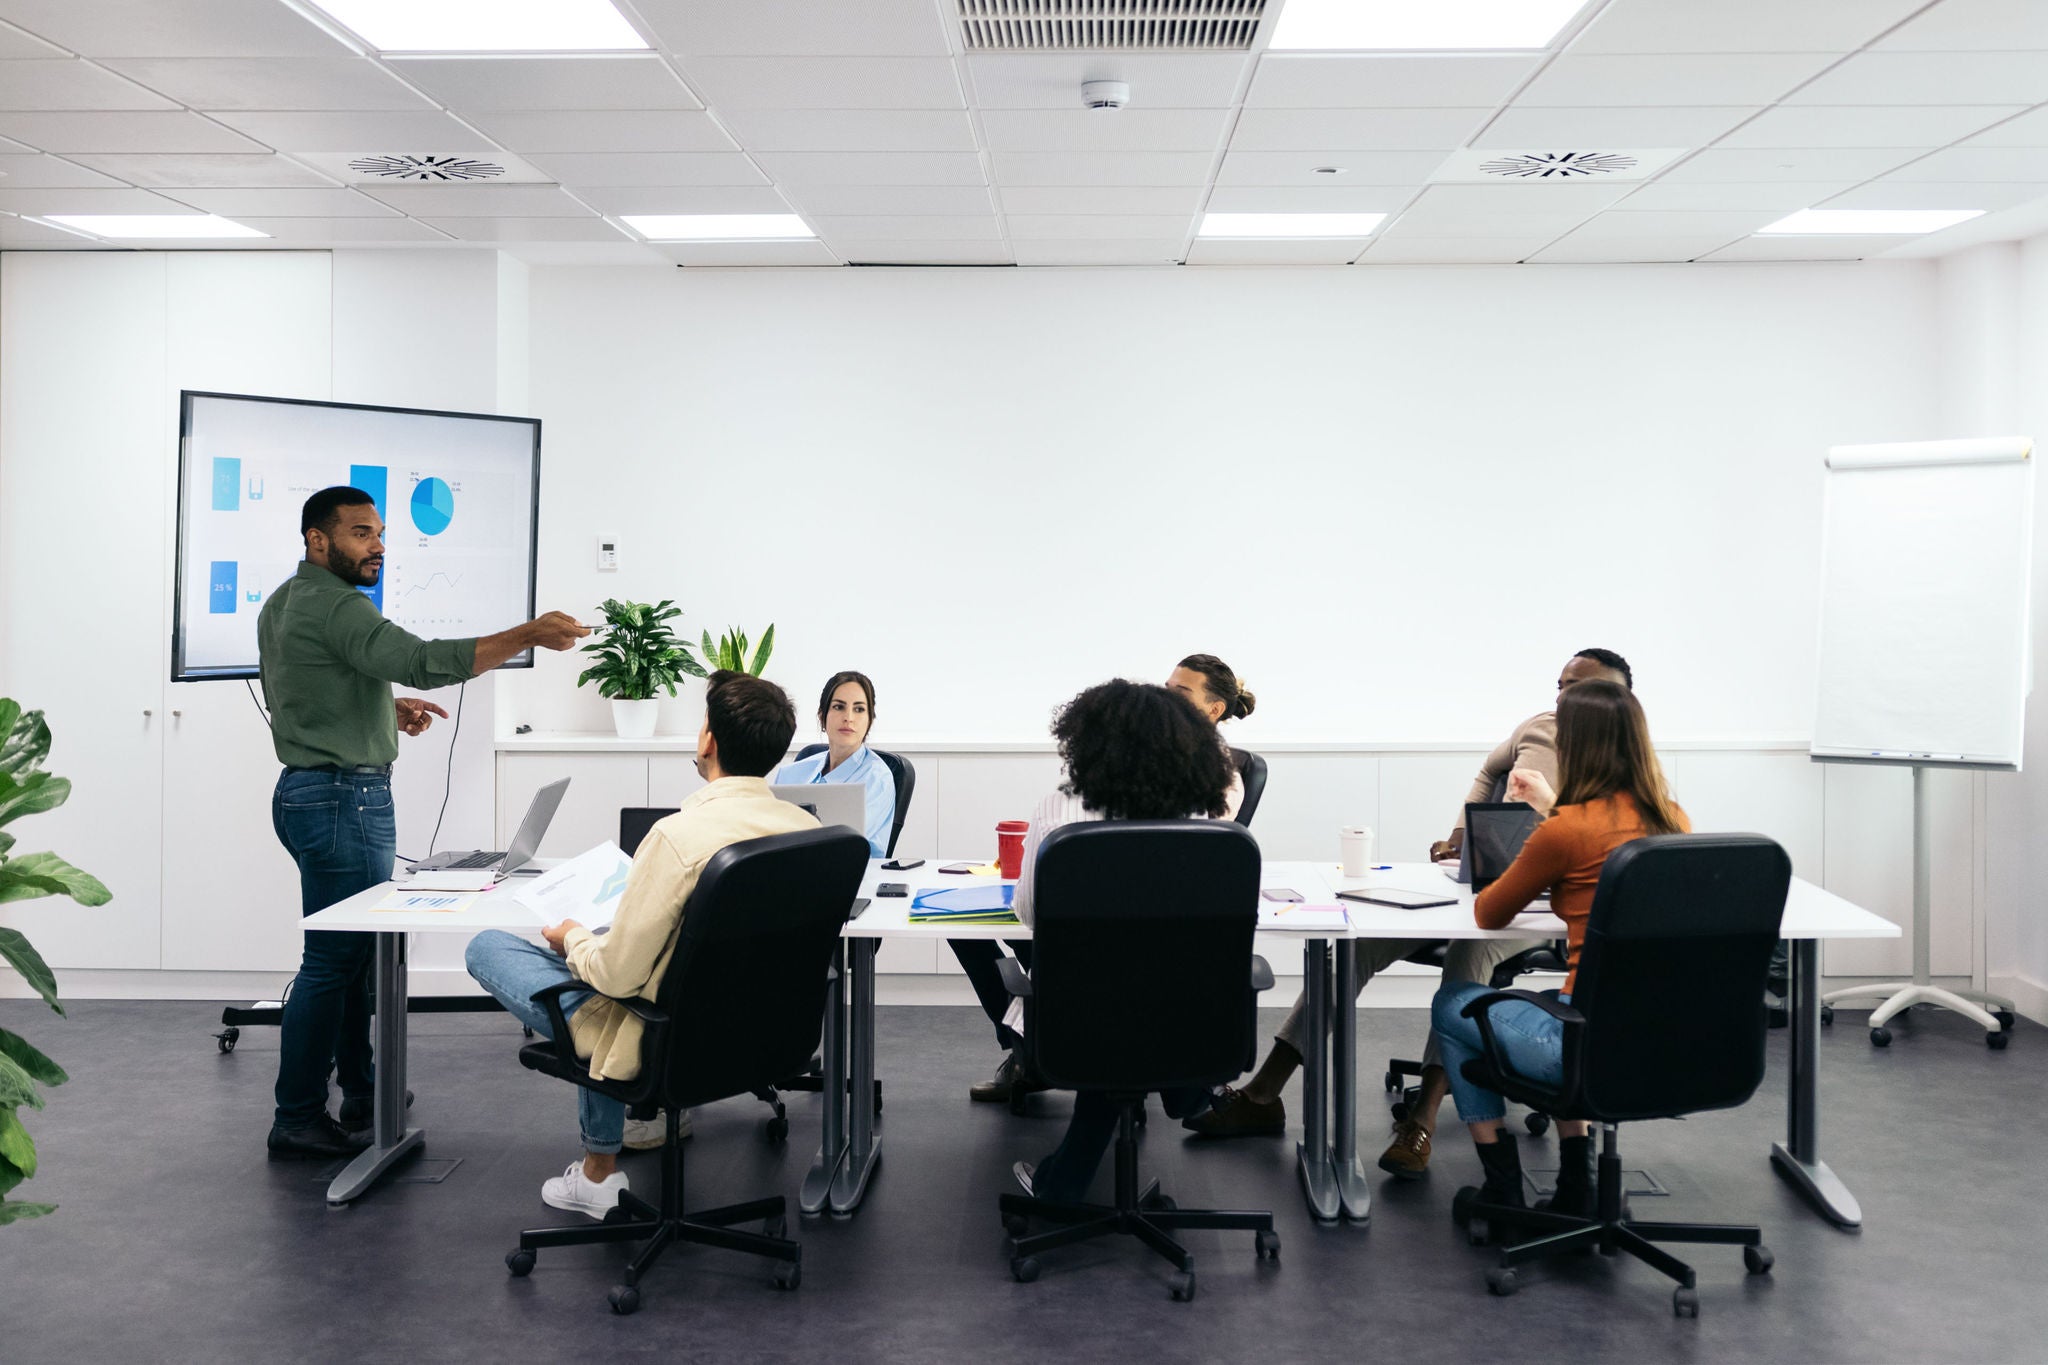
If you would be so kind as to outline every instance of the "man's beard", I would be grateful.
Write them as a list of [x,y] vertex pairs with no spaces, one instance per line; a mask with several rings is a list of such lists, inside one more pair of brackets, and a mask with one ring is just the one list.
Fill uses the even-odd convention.
[[381,574],[381,561],[377,563],[374,572],[370,567],[372,559],[379,557],[369,556],[359,559],[351,559],[337,547],[330,547],[327,567],[345,582],[357,586],[373,586]]

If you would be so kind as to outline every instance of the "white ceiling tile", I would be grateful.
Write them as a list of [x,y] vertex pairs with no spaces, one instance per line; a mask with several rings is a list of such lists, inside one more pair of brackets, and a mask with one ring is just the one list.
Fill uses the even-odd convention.
[[365,184],[360,191],[406,213],[419,216],[456,217],[506,216],[513,217],[557,216],[570,217],[592,216],[593,212],[552,185],[458,184]]
[[261,152],[264,147],[195,113],[178,112],[68,112],[0,113],[0,134],[45,151],[63,154],[82,152]]
[[966,66],[977,109],[1080,109],[1082,83],[1094,80],[1122,80],[1132,87],[1131,109],[1184,109],[1232,107],[1251,63],[1249,54],[1157,54],[1094,52],[1064,52],[1031,54],[978,54],[967,57]]
[[346,217],[382,218],[399,216],[395,210],[348,188],[193,188],[176,190],[174,198],[202,211],[240,220],[244,216],[263,218],[315,217],[328,219]]
[[494,112],[467,115],[469,121],[502,147],[528,157],[543,153],[613,153],[736,152],[740,149],[707,112],[678,110]]
[[859,3],[820,3],[816,0],[747,0],[741,5],[725,0],[636,0],[636,6],[667,47],[695,56],[748,55],[949,56],[949,29],[930,0],[863,0]]
[[1554,60],[1515,100],[1518,107],[1666,106],[1769,105],[1826,67],[1834,58],[1823,54],[1667,55],[1650,56],[1580,55],[1567,54]]
[[1528,258],[1530,264],[1635,264],[1688,262],[1729,244],[1730,237],[1622,238],[1590,238],[1574,233],[1545,247]]
[[[354,151],[291,151],[289,156],[344,184],[374,184],[407,183],[414,180],[442,183],[434,176],[496,166],[501,173],[487,177],[494,184],[549,184],[555,178],[520,158],[490,147],[483,139],[470,134],[460,146],[440,146],[433,154],[393,153],[387,148],[360,148]],[[441,172],[417,168],[440,166]]]
[[1787,103],[1848,106],[1918,104],[1953,105],[1965,100],[1987,104],[2029,105],[2048,98],[2048,51],[2002,51],[1972,53],[1866,52],[1854,56],[1787,99]]
[[1385,232],[1397,236],[1514,235],[1550,230],[1552,236],[1564,232],[1621,199],[1629,189],[1627,185],[1541,182],[1494,185],[1431,185]]
[[1178,266],[1183,246],[1182,238],[1096,241],[1074,240],[1034,240],[1013,242],[1012,252],[1019,266]]
[[721,115],[733,136],[749,151],[949,151],[972,152],[978,150],[972,123],[964,110],[739,110]]
[[1629,210],[1626,203],[1602,213],[1573,230],[1571,237],[1577,240],[1607,240],[1631,238],[1710,239],[1707,250],[1758,230],[1785,215],[1772,210],[1724,211]]
[[1010,249],[1000,242],[956,241],[925,241],[917,242],[848,240],[835,238],[831,244],[849,263],[864,265],[1008,265],[1014,263]]
[[1935,152],[1891,172],[1890,179],[1917,182],[1941,181],[1962,182],[2039,181],[2048,178],[2048,148],[1956,147]]
[[[0,21],[0,60],[41,59],[56,59],[66,56],[64,50],[10,24]],[[46,232],[54,229],[41,229]]]
[[1398,55],[1280,55],[1268,53],[1260,59],[1245,108],[1405,108],[1498,106],[1537,68],[1542,58],[1531,55],[1402,54]]
[[1206,209],[1215,212],[1395,212],[1415,197],[1421,188],[1420,184],[1407,186],[1379,186],[1357,185],[1343,187],[1305,188],[1250,186],[1218,186],[1210,193]]
[[2013,208],[2048,194],[2048,168],[2035,182],[1916,182],[1880,179],[1820,202],[1815,206],[1833,209],[1978,209],[1993,213]]
[[175,110],[178,104],[134,82],[88,62],[69,58],[54,60],[9,60],[0,69],[0,110],[15,111],[96,110]]
[[347,49],[284,4],[270,0],[75,0],[0,0],[0,18],[86,57],[133,57],[329,56],[348,55]]
[[1011,214],[1167,214],[1189,220],[1200,206],[1206,188],[1201,185],[1171,186],[1035,187],[1013,186],[1003,188],[999,195],[1004,212]]
[[318,58],[132,58],[107,60],[108,67],[182,104],[198,110],[398,111],[431,108],[431,103],[368,59],[345,56]]
[[561,183],[618,186],[742,186],[767,184],[767,178],[745,155],[735,152],[535,154],[529,158],[532,164]]
[[2035,109],[1976,134],[1967,140],[1966,145],[1973,147],[2048,147],[2048,107]]
[[1366,244],[1364,239],[1320,239],[1298,240],[1250,239],[1197,239],[1189,245],[1185,263],[1190,266],[1328,266],[1347,265],[1360,254]]
[[1818,182],[1827,181],[1858,181],[1883,174],[1922,154],[1924,149],[1906,148],[1878,149],[1731,149],[1707,148],[1661,174],[1661,183],[1750,183],[1777,180]]
[[957,215],[929,216],[882,216],[814,217],[807,220],[816,234],[834,242],[841,240],[977,240],[996,241],[1002,236],[1001,225],[992,214],[984,217],[969,217]]
[[1316,188],[1354,184],[1397,185],[1425,181],[1444,161],[1449,151],[1353,151],[1335,159],[1343,174],[1334,177],[1316,174],[1318,164],[1331,164],[1327,158],[1300,152],[1258,152],[1233,150],[1226,155],[1215,180],[1216,185]]
[[1160,152],[1193,151],[1212,152],[1222,145],[1233,111],[1226,109],[1158,109],[1088,110],[1076,108],[1064,110],[982,110],[981,123],[990,149],[997,152]]
[[179,187],[316,187],[333,185],[332,179],[288,158],[268,153],[144,153],[102,154],[80,153],[72,158],[81,164],[137,185],[160,188]]
[[788,213],[792,206],[774,187],[766,185],[734,186],[682,186],[672,185],[591,187],[579,183],[573,186],[576,196],[600,212],[616,216],[631,214],[693,214]]
[[0,250],[91,250],[106,249],[93,239],[50,226],[18,218],[0,216]]
[[236,221],[267,234],[275,240],[309,244],[382,244],[447,241],[447,235],[418,220],[403,217],[373,218],[357,216],[321,217],[294,217],[237,217]]
[[400,112],[221,112],[214,118],[281,152],[402,152],[412,154],[469,154],[492,147],[488,140],[448,114],[436,111]]
[[1245,109],[1229,139],[1232,151],[1300,151],[1337,153],[1356,150],[1449,149],[1463,145],[1493,112],[1492,108],[1380,109]]
[[390,69],[447,107],[467,113],[502,110],[700,109],[702,105],[657,54],[579,54],[543,57],[389,58]]
[[1783,235],[1745,238],[1702,258],[1714,262],[1737,261],[1757,262],[1857,260],[1877,255],[1893,247],[1917,240],[1916,236],[1862,235],[1854,236]]
[[174,200],[142,189],[126,187],[11,188],[0,182],[0,211],[39,216],[58,214],[176,214],[191,211]]
[[1886,107],[1853,107],[1786,105],[1767,110],[1717,143],[1724,148],[1915,147],[1934,148],[1962,139],[2020,111],[2020,106],[1965,105],[1961,106],[1901,105]]
[[952,62],[946,59],[881,57],[745,57],[686,58],[685,73],[713,109],[953,109],[966,107]]
[[1017,152],[996,154],[993,158],[995,179],[1002,186],[1177,186],[1206,181],[1214,156],[1208,152],[1106,153],[1036,153]]
[[615,242],[565,243],[503,243],[499,248],[501,253],[535,266],[634,266],[673,269],[673,263],[652,249],[638,243],[620,241]]
[[996,210],[987,186],[793,185],[784,187],[787,195],[802,212],[828,216],[877,216],[990,215]]
[[1636,188],[1621,204],[1631,209],[1722,211],[1753,210],[1776,210],[1782,213],[1813,206],[1855,184],[1854,179],[1821,182],[1771,181],[1736,183],[1679,183],[1659,180]]
[[809,240],[742,242],[664,243],[648,247],[678,265],[705,267],[835,267],[843,264],[838,255],[825,243]]
[[533,217],[460,217],[421,216],[420,221],[437,230],[464,241],[502,242],[511,241],[614,241],[625,239],[625,234],[601,218]]
[[2048,9],[2036,0],[1946,0],[1929,8],[1875,45],[1879,50],[1968,51],[2048,50]]
[[849,153],[801,152],[762,152],[755,158],[766,172],[778,182],[801,185],[979,185],[986,182],[979,156],[971,153],[920,153],[898,152]]
[[122,182],[65,159],[33,152],[21,154],[0,154],[0,187],[13,189],[97,186],[116,187]]
[[1540,108],[1515,106],[1505,110],[1468,145],[1478,148],[1502,150],[1564,150],[1604,143],[1619,147],[1698,147],[1706,145],[1759,111],[1757,106],[1671,107]]
[[1929,0],[1708,0],[1614,0],[1572,44],[1572,53],[1664,54],[1669,53],[1841,53],[1856,50]]
[[1021,215],[1012,213],[1004,219],[1012,241],[1048,240],[1168,239],[1189,234],[1195,226],[1193,215]]
[[35,154],[36,149],[26,144],[2,137],[0,137],[0,153],[15,154]]
[[1392,264],[1514,264],[1544,247],[1555,233],[1494,236],[1444,237],[1419,236],[1400,238],[1383,236],[1372,239],[1358,261],[1359,265]]

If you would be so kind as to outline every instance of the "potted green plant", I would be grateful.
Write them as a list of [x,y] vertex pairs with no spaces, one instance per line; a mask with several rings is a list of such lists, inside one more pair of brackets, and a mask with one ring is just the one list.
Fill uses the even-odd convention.
[[649,604],[608,599],[600,607],[606,622],[599,636],[581,649],[598,657],[578,678],[578,687],[595,682],[601,695],[610,700],[616,732],[621,739],[645,739],[653,735],[659,706],[658,690],[674,696],[682,676],[705,677],[706,670],[667,624],[682,613],[670,600]]
[[713,670],[729,670],[759,676],[772,652],[776,627],[772,623],[765,632],[750,662],[747,657],[748,636],[736,628],[729,628],[716,643],[706,630],[702,635],[701,648],[708,666]]
[[[36,1172],[38,1160],[34,1142],[17,1115],[22,1106],[39,1110],[45,1105],[37,1086],[54,1086],[68,1079],[63,1069],[18,1035],[0,1027],[0,1226],[51,1212],[55,1206],[5,1197]],[[17,702],[0,697],[0,825],[62,805],[69,797],[70,781],[40,770],[52,742],[42,711],[23,711]],[[0,829],[0,904],[58,895],[69,896],[83,906],[98,906],[112,898],[106,886],[51,852],[13,855],[14,836]],[[0,959],[19,972],[56,1013],[63,1015],[53,972],[20,931],[0,926]]]

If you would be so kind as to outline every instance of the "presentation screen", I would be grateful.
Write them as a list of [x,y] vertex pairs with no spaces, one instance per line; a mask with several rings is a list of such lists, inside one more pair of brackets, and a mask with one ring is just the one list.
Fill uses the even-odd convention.
[[[293,574],[304,553],[299,521],[305,498],[328,486],[352,485],[371,495],[386,526],[384,567],[375,586],[360,588],[389,619],[423,638],[472,637],[501,631],[533,617],[540,427],[538,419],[455,413],[184,391],[181,412],[172,681],[258,677],[257,617],[272,592]],[[506,666],[531,667],[530,650]]]

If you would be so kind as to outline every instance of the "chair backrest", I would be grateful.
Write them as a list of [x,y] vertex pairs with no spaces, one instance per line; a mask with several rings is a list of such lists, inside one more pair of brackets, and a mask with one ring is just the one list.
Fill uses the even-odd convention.
[[1261,798],[1267,777],[1267,762],[1262,756],[1251,751],[1230,747],[1229,752],[1240,778],[1243,790],[1241,802],[1234,818],[1239,825],[1248,827]]
[[629,858],[635,855],[641,843],[659,820],[675,813],[678,808],[629,808],[621,808],[618,846]]
[[854,831],[833,827],[751,839],[728,845],[710,858],[685,906],[674,953],[655,1001],[672,1019],[665,1057],[647,1057],[647,1068],[659,1071],[662,1103],[685,1107],[743,1093],[806,1069],[821,1037],[829,968],[870,857],[866,839]]
[[[889,768],[894,781],[895,805],[885,856],[894,857],[898,840],[905,824],[916,780],[915,767],[910,761],[895,753],[870,746],[870,751]],[[799,760],[813,756],[828,749],[828,745],[815,743],[802,747],[795,756]]]
[[1256,840],[1237,823],[1204,820],[1075,823],[1055,829],[1042,841],[1034,871],[1033,994],[1027,1016],[1033,1064],[1055,1085],[1074,1089],[1147,1090],[1215,1083],[1233,1078],[1249,1066],[1257,1035],[1250,978],[1261,860]]
[[1589,1020],[1581,1050],[1581,1104],[1586,1116],[1614,1122],[1731,1107],[1746,1102],[1764,1078],[1767,1025],[1764,996],[1768,965],[1789,890],[1791,863],[1783,848],[1764,836],[1744,834],[1696,834],[1643,837],[1614,850],[1603,866],[1580,954],[1572,1002]]

